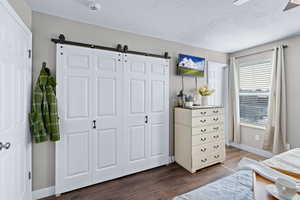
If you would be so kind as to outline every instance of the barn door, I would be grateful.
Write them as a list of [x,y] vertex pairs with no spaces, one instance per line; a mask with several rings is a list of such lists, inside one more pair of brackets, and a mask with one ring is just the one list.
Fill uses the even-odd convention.
[[1,0],[0,3],[0,87],[0,199],[13,200],[26,200],[31,199],[31,182],[29,174],[31,169],[31,142],[28,124],[28,117],[30,101],[31,79],[31,59],[29,55],[29,49],[31,49],[31,33],[16,14],[6,1]]
[[169,91],[168,82],[169,78],[168,67],[168,62],[164,59],[136,55],[124,54],[124,68],[125,72],[124,91],[125,108],[124,125],[125,142],[126,162],[126,174],[128,174],[159,166],[168,162],[169,150],[169,101],[168,97]]
[[122,84],[123,78],[123,61],[121,53],[97,50],[95,52],[95,60],[96,58],[93,88],[94,92],[93,103],[93,114],[95,121],[95,126],[93,132],[93,183],[97,183],[113,179],[122,175],[124,166],[122,160],[124,159],[123,152],[123,143],[124,139],[123,128],[123,108],[124,110],[123,101],[124,103],[123,96]]
[[56,143],[56,192],[57,194],[72,190],[89,185],[92,177],[91,169],[92,163],[92,145],[93,141],[92,134],[93,109],[92,105],[94,76],[95,59],[94,58],[92,49],[78,47],[66,45],[57,45],[57,86],[58,106],[61,128],[60,126],[61,140]]

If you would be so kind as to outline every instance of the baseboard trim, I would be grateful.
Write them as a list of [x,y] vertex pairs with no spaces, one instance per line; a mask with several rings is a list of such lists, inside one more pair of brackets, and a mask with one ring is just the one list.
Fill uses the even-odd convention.
[[169,161],[170,164],[175,162],[175,156],[170,156],[169,160],[170,158],[170,163]]
[[37,190],[34,190],[32,193],[32,200],[36,200],[47,197],[51,196],[55,194],[55,187],[53,186],[50,187]]
[[270,152],[260,149],[255,148],[244,144],[240,144],[232,143],[233,142],[229,143],[229,146],[231,146],[245,151],[261,156],[268,158],[274,157],[272,156],[274,155]]

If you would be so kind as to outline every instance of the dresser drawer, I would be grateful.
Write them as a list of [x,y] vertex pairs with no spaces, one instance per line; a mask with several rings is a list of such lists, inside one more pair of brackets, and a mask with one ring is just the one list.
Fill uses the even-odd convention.
[[225,159],[225,154],[224,150],[223,152],[219,151],[221,152],[217,152],[205,155],[193,155],[192,164],[192,168],[195,170],[203,168],[219,162],[223,162]]
[[199,134],[201,135],[196,135],[192,136],[192,146],[195,146],[203,144],[208,143],[211,141],[211,136],[208,134]]
[[197,128],[198,127],[192,128],[192,135],[204,134],[208,133],[217,132],[222,132],[224,130],[224,126],[223,123],[219,123],[221,124],[216,124],[208,126],[205,126]]
[[224,132],[222,131],[223,132],[218,131],[220,132],[215,132],[207,134],[211,137],[210,138],[209,141],[212,142],[224,141]]
[[210,150],[210,152],[217,152],[222,151],[220,152],[225,152],[225,144],[224,140],[222,141],[211,143]]
[[196,117],[192,118],[192,126],[194,127],[201,126],[205,126],[209,125],[218,124],[223,122],[223,116],[221,115],[216,115],[216,116],[200,117]]
[[203,109],[193,110],[192,112],[192,116],[195,117],[211,116],[212,115],[222,115],[224,113],[223,108],[206,108],[208,109]]
[[201,157],[209,154],[213,152],[212,146],[209,142],[208,144],[204,144],[195,146],[192,147],[192,155],[195,156],[199,156],[197,157],[201,156]]

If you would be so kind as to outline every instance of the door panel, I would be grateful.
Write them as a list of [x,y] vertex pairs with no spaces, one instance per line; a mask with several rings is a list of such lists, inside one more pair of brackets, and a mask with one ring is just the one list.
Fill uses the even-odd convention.
[[71,178],[74,176],[83,176],[88,174],[89,172],[89,132],[82,132],[78,133],[74,133],[67,136],[67,142],[66,140],[67,146],[67,160],[68,158],[67,167],[67,178]]
[[85,48],[77,47],[66,45],[57,45],[57,75],[58,85],[57,89],[58,103],[58,107],[60,118],[60,124],[61,140],[56,143],[56,193],[61,193],[86,186],[90,183],[92,174],[91,172],[92,152],[92,136],[91,138],[92,116],[91,106],[93,95],[91,86],[92,84],[92,78],[93,74],[92,69],[94,65],[93,50]]
[[123,101],[122,92],[123,70],[122,57],[121,53],[98,50],[96,50],[94,55],[97,63],[96,67],[95,76],[94,91],[95,95],[93,104],[94,110],[93,116],[95,116],[96,122],[96,128],[93,132],[93,153],[94,151],[93,160],[93,183],[97,183],[116,178],[122,176],[124,166],[122,162],[123,144],[122,123],[123,107],[122,103]]
[[154,163],[158,164],[161,163],[168,162],[169,152],[169,90],[169,63],[164,59],[151,59],[151,72],[149,76],[150,86],[150,94],[151,100],[150,104],[149,117],[151,122],[149,127],[150,131],[150,144],[151,142],[150,150],[151,154],[149,159],[150,163]]
[[31,144],[28,127],[28,115],[30,103],[31,75],[31,60],[28,56],[28,50],[31,49],[31,32],[25,26],[14,11],[6,1],[0,1],[0,62],[0,141],[5,147],[0,150],[0,198],[10,200],[24,200],[31,199],[31,181],[28,177],[28,174],[31,170]]
[[162,137],[165,133],[165,128],[164,124],[155,124],[151,125],[151,156],[156,156],[163,155],[165,152],[165,145],[166,145],[164,140],[162,140]]
[[98,143],[97,150],[97,155],[98,153],[97,160],[97,169],[98,171],[105,168],[112,167],[116,166],[117,162],[117,157],[118,148],[121,148],[117,146],[117,130],[115,129],[105,129],[107,130],[102,130],[98,131],[97,136],[97,145]]
[[124,55],[125,63],[124,68],[125,72],[124,77],[125,77],[124,86],[125,114],[124,118],[125,142],[125,149],[124,147],[126,162],[126,174],[128,174],[141,170],[145,169],[148,165],[149,149],[149,129],[146,123],[145,124],[147,114],[149,109],[149,82],[148,80],[149,76],[150,68],[144,56],[130,55]]
[[89,115],[89,79],[88,77],[80,76],[69,76],[67,82],[67,105],[66,103],[67,109],[66,107],[67,113],[67,119],[74,119],[87,118]]
[[145,80],[131,79],[130,82],[130,109],[132,114],[145,113],[146,111],[146,106],[145,102],[146,98],[146,82]]
[[125,102],[125,122],[124,122],[126,142],[126,146],[127,156],[126,172],[130,173],[147,169],[168,163],[169,155],[169,102],[168,95],[169,87],[168,82],[169,78],[168,67],[168,62],[164,59],[125,54],[125,90]]
[[131,126],[130,129],[129,133],[130,135],[130,140],[129,144],[130,148],[130,152],[129,161],[132,162],[144,159],[146,159],[146,148],[145,150],[146,142],[146,127],[144,126]]

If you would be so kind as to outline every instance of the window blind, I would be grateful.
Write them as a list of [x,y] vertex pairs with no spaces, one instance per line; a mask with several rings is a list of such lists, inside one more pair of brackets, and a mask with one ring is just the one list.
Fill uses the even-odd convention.
[[240,116],[241,122],[248,123],[260,126],[264,126],[266,122],[268,116],[267,116],[269,96],[272,74],[272,64],[271,60],[265,60],[260,62],[252,63],[247,63],[241,64],[239,69],[240,81]]

